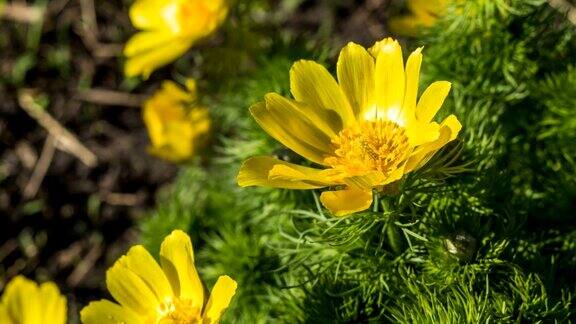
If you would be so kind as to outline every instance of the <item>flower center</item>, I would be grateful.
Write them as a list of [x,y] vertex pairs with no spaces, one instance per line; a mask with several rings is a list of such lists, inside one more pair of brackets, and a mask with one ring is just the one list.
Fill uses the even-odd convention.
[[201,310],[197,308],[192,307],[190,301],[185,300],[181,300],[177,298],[169,298],[162,304],[160,306],[157,311],[156,324],[194,324],[201,323],[202,320],[201,315]]
[[350,127],[343,130],[331,140],[334,147],[334,155],[326,158],[325,163],[336,169],[344,172],[349,176],[362,175],[372,171],[379,171],[387,175],[396,168],[408,153],[409,146],[407,137],[405,133],[404,128],[391,121],[383,120],[362,121],[356,126]]

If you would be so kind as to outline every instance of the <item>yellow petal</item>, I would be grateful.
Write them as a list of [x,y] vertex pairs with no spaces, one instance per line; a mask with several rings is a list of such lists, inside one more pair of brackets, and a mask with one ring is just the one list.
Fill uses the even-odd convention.
[[63,324],[66,323],[67,317],[67,311],[66,298],[60,294],[60,290],[58,288],[55,284],[51,282],[47,282],[40,286],[40,295],[41,297],[43,318],[45,323]]
[[194,34],[202,36],[212,33],[222,22],[227,15],[228,7],[227,2],[221,0],[199,1],[159,0],[137,0],[130,9],[130,18],[134,26],[139,29],[158,30],[165,30],[174,33],[179,33]]
[[429,26],[438,19],[436,17],[442,15],[446,10],[448,2],[452,2],[455,0],[412,0],[408,2],[408,6],[410,10],[416,15],[419,20],[425,20],[422,22],[430,22],[425,26]]
[[407,3],[412,14],[391,18],[389,25],[391,31],[395,34],[410,36],[417,36],[422,30],[424,28],[432,26],[437,21],[438,17],[444,13],[446,4],[441,4],[442,1],[434,0],[411,0]]
[[188,79],[187,84],[187,89],[192,86],[194,91],[189,92],[182,89],[179,85],[172,81],[168,80],[162,82],[162,89],[160,93],[168,99],[176,103],[181,102],[190,102],[195,101],[196,97],[195,82],[191,83]]
[[[152,145],[149,149],[150,153],[171,161],[179,161],[187,159],[193,155],[196,135],[200,135],[195,133],[195,127],[199,126],[206,127],[202,124],[198,125],[191,123],[183,113],[184,108],[175,103],[171,103],[167,99],[163,100],[161,96],[145,103],[143,111],[143,119],[148,131],[150,139]],[[166,117],[170,115],[176,119],[172,120]]]
[[187,117],[193,127],[194,138],[198,138],[201,135],[206,133],[210,130],[211,126],[211,120],[209,111],[206,107],[197,106],[189,112]]
[[161,48],[173,42],[178,36],[173,34],[162,31],[142,31],[144,32],[139,32],[134,35],[127,41],[123,51],[124,55],[128,57],[133,57],[147,52],[152,51],[160,47]]
[[228,1],[226,0],[203,0],[202,5],[208,10],[213,12],[225,10],[226,11],[228,7]]
[[166,276],[156,261],[144,247],[139,245],[130,248],[125,258],[122,259],[123,265],[129,269],[143,280],[143,281],[152,291],[155,295],[157,300],[161,302],[167,298],[173,296],[173,292]]
[[367,174],[366,175],[349,177],[344,179],[344,182],[350,186],[358,189],[367,190],[371,190],[372,188],[382,184],[385,180],[385,177],[383,173],[379,171],[375,171]]
[[195,39],[183,38],[178,38],[174,40],[157,46],[153,48],[128,57],[125,66],[125,75],[128,77],[132,77],[141,76],[146,79],[153,71],[175,60],[184,54],[192,45]]
[[375,68],[374,58],[367,52],[365,48],[354,43],[350,43],[342,49],[340,53],[337,65],[337,73],[340,86],[346,95],[351,106],[355,116],[359,116],[369,107],[373,104],[374,86],[374,72]]
[[421,47],[413,52],[409,57],[407,61],[406,68],[406,90],[404,99],[403,104],[403,108],[406,113],[410,119],[414,119],[417,100],[419,81],[420,69],[422,61],[422,56],[421,52],[423,48]]
[[367,209],[371,206],[373,198],[372,197],[372,190],[367,190],[352,188],[347,188],[347,189],[335,191],[326,191],[322,193],[320,199],[323,205],[328,209],[336,216],[345,216],[353,213],[362,211]]
[[297,165],[266,156],[259,156],[253,157],[245,161],[241,167],[237,179],[238,184],[243,187],[252,186],[259,186],[276,188],[295,189],[312,189],[324,187],[329,185],[331,181],[329,177],[331,170],[321,170]]
[[163,146],[159,147],[149,146],[147,149],[147,153],[158,158],[175,163],[182,163],[187,161],[193,154],[187,153],[183,153],[183,151],[178,150],[173,146]]
[[384,117],[401,125],[405,125],[406,119],[405,112],[401,111],[405,92],[405,75],[402,51],[399,43],[391,38],[387,38],[375,44],[371,49],[371,52],[376,58],[375,74],[376,112],[370,111],[370,118],[379,118]]
[[440,124],[440,134],[437,140],[420,146],[412,154],[408,159],[406,163],[406,172],[410,172],[419,168],[426,164],[433,155],[440,149],[449,142],[455,139],[462,127],[460,123],[454,115],[450,115]]
[[304,120],[309,123],[329,137],[335,136],[341,130],[341,124],[338,116],[334,111],[322,109],[317,109],[302,102],[299,102],[283,97],[276,93],[269,93],[265,96],[265,100],[269,108],[274,108],[288,114],[296,115],[298,119]]
[[195,79],[191,78],[187,78],[185,82],[186,89],[189,91],[185,92],[193,99],[196,99],[197,93],[197,84]]
[[12,324],[16,324],[10,317],[6,308],[3,304],[0,303],[0,323]]
[[137,313],[145,315],[155,311],[160,302],[154,293],[144,280],[140,277],[132,270],[126,267],[125,260],[126,256],[122,256],[106,273],[106,284],[111,295],[124,307],[126,307]]
[[193,91],[192,93],[185,91],[175,83],[170,81],[163,82],[161,89],[155,92],[153,96],[144,103],[143,112],[143,120],[147,127],[152,146],[148,149],[150,153],[165,159],[176,162],[187,160],[194,155],[196,146],[201,142],[203,135],[209,131],[211,123],[208,109],[202,107],[194,106],[196,98],[194,82],[189,80],[187,86]]
[[161,245],[160,258],[162,267],[176,295],[181,298],[190,300],[192,308],[201,308],[204,302],[204,296],[203,287],[194,264],[194,257],[191,240],[187,234],[180,230],[175,230],[165,238]]
[[405,163],[400,164],[402,165],[395,166],[393,170],[389,173],[385,175],[381,172],[377,171],[361,176],[357,176],[345,178],[344,182],[352,188],[365,191],[394,182],[402,178],[404,174],[404,167]]
[[270,93],[265,96],[266,106],[267,110],[272,116],[276,122],[277,126],[285,128],[287,134],[300,139],[322,151],[328,152],[331,151],[330,145],[331,137],[337,135],[325,124],[321,124],[317,125],[310,120],[302,110],[295,108],[299,106],[294,102],[274,93]]
[[425,90],[420,99],[417,106],[416,111],[416,116],[419,121],[427,123],[431,121],[442,106],[449,92],[451,87],[451,83],[446,81],[437,81],[432,84]]
[[162,146],[165,142],[164,135],[164,124],[162,118],[157,109],[155,100],[149,100],[145,102],[142,112],[142,117],[148,131],[149,137],[151,142],[153,146]]
[[332,76],[322,65],[312,61],[301,60],[295,63],[290,70],[290,85],[292,94],[297,101],[303,102],[317,109],[334,110],[339,116],[343,127],[347,127],[356,123],[352,109],[344,93]]
[[461,124],[455,115],[450,115],[444,119],[441,124],[441,127],[448,127],[450,130],[450,136],[449,140],[451,141],[455,139],[462,128]]
[[80,313],[81,321],[84,324],[122,323],[127,324],[140,324],[145,322],[145,320],[129,309],[106,300],[101,300],[99,301],[91,302],[88,306],[84,307]]
[[42,317],[41,300],[36,283],[24,277],[25,276],[17,276],[8,283],[2,296],[2,304],[4,305],[9,316],[15,323],[42,323]]
[[333,169],[317,170],[319,169],[309,168],[293,164],[289,165],[277,164],[273,166],[268,175],[268,179],[271,181],[285,181],[298,182],[302,181],[307,182],[314,182],[326,185],[335,183],[335,179],[339,178],[340,172]]
[[173,122],[166,125],[163,137],[164,142],[160,145],[151,147],[151,153],[158,153],[163,155],[163,157],[171,161],[181,161],[190,158],[194,152],[194,125],[183,122]]
[[228,276],[220,276],[213,288],[203,316],[203,323],[206,324],[218,323],[223,313],[228,307],[232,298],[235,294],[237,287],[237,282]]
[[411,123],[405,130],[407,136],[411,147],[415,147],[438,139],[440,132],[440,125],[434,122],[430,123],[421,122],[416,120]]
[[383,185],[387,185],[396,181],[400,180],[404,175],[406,173],[405,168],[405,163],[403,163],[403,164],[399,166],[391,172],[383,183]]
[[266,97],[267,103],[259,103],[254,105],[250,108],[250,112],[258,123],[267,133],[286,146],[307,159],[316,163],[323,164],[325,156],[330,153],[330,138],[303,116],[294,110],[289,109],[290,102],[277,95],[270,95]]
[[166,19],[161,14],[170,11],[170,6],[174,6],[174,2],[157,0],[136,0],[129,10],[129,16],[134,27],[141,29],[160,29],[169,27],[166,23]]

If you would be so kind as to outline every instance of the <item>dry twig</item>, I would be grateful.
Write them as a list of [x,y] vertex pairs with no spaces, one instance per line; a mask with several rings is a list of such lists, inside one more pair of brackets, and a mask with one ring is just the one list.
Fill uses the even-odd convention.
[[81,16],[82,21],[80,35],[85,45],[93,54],[96,58],[110,58],[118,55],[122,52],[123,44],[104,44],[99,42],[99,30],[97,22],[95,5],[93,0],[80,0]]
[[59,147],[76,157],[89,167],[94,167],[97,163],[97,156],[87,148],[70,132],[49,114],[37,103],[35,101],[30,90],[21,90],[18,95],[18,100],[21,107],[44,128],[48,131],[49,134],[55,138]]
[[105,202],[110,205],[123,206],[135,206],[142,203],[146,197],[141,192],[133,194],[123,193],[114,193],[110,192],[108,193],[101,194],[101,199]]
[[81,259],[81,255],[83,251],[83,241],[76,241],[67,248],[57,253],[55,257],[57,265],[59,269],[63,269],[69,266],[76,260]]
[[136,95],[123,92],[115,91],[104,89],[90,89],[79,92],[76,96],[76,99],[83,101],[97,104],[102,105],[114,106],[135,107],[141,107],[144,100],[144,97],[140,95]]
[[566,14],[567,18],[572,24],[576,25],[576,7],[569,2],[565,0],[548,0],[548,3],[554,8],[560,11],[561,12]]
[[76,287],[85,277],[92,269],[102,254],[103,250],[101,243],[95,243],[86,255],[82,259],[67,279],[67,284],[72,287]]
[[36,6],[29,6],[25,4],[19,3],[4,3],[0,8],[0,17],[10,20],[22,23],[26,23],[33,24],[40,22],[43,18],[45,12],[44,8]]
[[29,170],[33,168],[36,164],[38,159],[38,155],[32,147],[28,142],[24,140],[25,141],[21,141],[16,145],[15,152],[24,167]]
[[23,194],[24,199],[31,199],[36,195],[52,161],[55,151],[56,146],[56,142],[53,136],[49,135],[46,140],[41,153],[40,157],[37,161],[33,172],[27,184],[24,189]]

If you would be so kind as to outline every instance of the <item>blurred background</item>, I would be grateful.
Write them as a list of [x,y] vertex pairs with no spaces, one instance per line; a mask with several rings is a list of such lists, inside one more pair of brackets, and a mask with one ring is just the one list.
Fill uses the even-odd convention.
[[[263,49],[268,54],[279,42],[284,46],[297,40],[305,45],[303,51],[337,49],[346,42],[354,41],[367,45],[387,34],[386,23],[390,10],[398,10],[401,2],[395,7],[387,0],[326,0],[242,1],[220,32],[197,45],[176,63],[158,70],[146,81],[124,78],[122,71],[124,61],[122,50],[125,42],[135,31],[127,17],[131,1],[77,0],[14,1],[4,2],[0,17],[0,291],[10,278],[22,274],[40,281],[55,280],[71,301],[71,308],[102,294],[104,273],[107,267],[137,241],[139,230],[137,222],[153,208],[157,195],[176,177],[178,166],[150,156],[147,152],[148,140],[140,109],[142,102],[166,79],[193,76],[206,79],[223,80],[242,74],[258,61]],[[233,33],[238,37],[227,37]]]
[[[127,15],[133,0],[0,0],[0,291],[18,273],[40,282],[54,279],[69,301],[70,322],[76,322],[79,309],[91,300],[109,296],[104,284],[105,270],[133,244],[142,243],[155,255],[162,238],[174,228],[188,229],[196,249],[200,275],[208,288],[223,272],[237,279],[240,288],[227,318],[249,323],[283,319],[287,322],[380,322],[428,322],[432,317],[443,323],[482,322],[573,322],[576,257],[576,104],[576,0],[236,0],[220,29],[200,41],[176,61],[154,71],[147,79],[125,77],[123,48],[136,31]],[[425,46],[421,83],[427,85],[436,80],[451,80],[452,90],[439,115],[454,113],[464,126],[458,140],[426,168],[407,177],[408,191],[382,198],[383,214],[376,210],[342,220],[323,214],[313,193],[259,189],[239,190],[234,179],[241,161],[261,153],[297,163],[299,158],[265,134],[250,117],[246,109],[270,91],[288,95],[290,65],[298,59],[313,59],[333,71],[340,47],[351,40],[366,47],[389,35],[401,40],[405,57],[418,46]],[[199,102],[211,110],[212,130],[205,149],[189,164],[168,163],[149,154],[150,141],[140,107],[167,79],[183,84],[187,78],[197,79]],[[402,35],[394,34],[394,18],[409,14],[408,8],[416,9],[401,24]],[[432,4],[450,8],[441,12],[426,7]],[[407,31],[426,26],[417,38]]]

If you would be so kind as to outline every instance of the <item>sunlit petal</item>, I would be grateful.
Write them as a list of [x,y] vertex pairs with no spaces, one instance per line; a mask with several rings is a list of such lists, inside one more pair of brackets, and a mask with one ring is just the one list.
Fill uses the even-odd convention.
[[162,243],[160,253],[160,259],[162,267],[169,281],[176,296],[182,299],[189,300],[192,306],[200,308],[204,300],[204,289],[197,272],[194,263],[194,256],[190,237],[180,230],[176,230],[166,237]]
[[331,75],[322,65],[312,61],[301,60],[295,63],[290,71],[290,85],[292,94],[296,100],[306,103],[319,109],[332,110],[337,113],[340,118],[341,125],[344,127],[355,123],[355,119],[354,114],[345,94]]
[[323,205],[335,215],[339,217],[362,211],[367,209],[371,206],[373,198],[372,195],[372,190],[368,190],[349,188],[348,189],[335,191],[326,191],[322,193],[320,198]]
[[375,83],[374,78],[375,74],[374,71],[375,67],[374,59],[365,48],[354,43],[350,43],[341,50],[337,66],[337,73],[340,86],[346,95],[355,115],[357,118],[363,114],[361,113],[373,104],[374,89]]
[[129,309],[106,300],[101,300],[99,301],[91,302],[88,306],[84,307],[80,313],[82,323],[87,324],[116,323],[135,324],[139,324],[143,323],[145,319],[141,318],[134,312]]
[[327,186],[334,181],[330,178],[335,175],[333,171],[327,170],[322,170],[301,166],[265,156],[253,157],[244,162],[237,177],[238,184],[243,187],[250,186],[260,186],[276,188],[295,189],[313,189]]
[[235,294],[237,287],[237,282],[228,276],[220,276],[213,288],[204,313],[204,319],[203,323],[207,324],[218,323],[222,315],[229,305],[232,298]]

